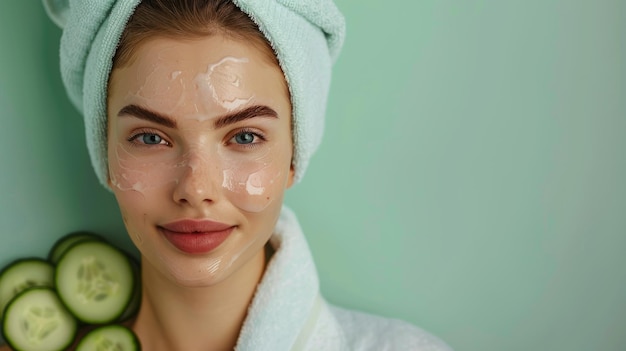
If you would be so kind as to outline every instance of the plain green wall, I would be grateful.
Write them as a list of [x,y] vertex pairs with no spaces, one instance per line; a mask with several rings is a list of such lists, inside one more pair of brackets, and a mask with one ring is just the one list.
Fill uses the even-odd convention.
[[[463,1],[435,0],[373,1],[337,0],[349,23],[345,49],[335,68],[324,142],[302,183],[291,189],[286,202],[296,210],[313,249],[325,294],[335,303],[410,321],[442,337],[457,350],[564,350],[626,350],[626,85],[626,1],[555,1],[521,0]],[[0,8],[0,266],[21,256],[44,256],[56,238],[73,230],[88,229],[107,234],[121,245],[129,246],[113,197],[98,185],[86,154],[81,118],[65,97],[58,70],[59,30],[46,18],[39,1],[2,0]]]

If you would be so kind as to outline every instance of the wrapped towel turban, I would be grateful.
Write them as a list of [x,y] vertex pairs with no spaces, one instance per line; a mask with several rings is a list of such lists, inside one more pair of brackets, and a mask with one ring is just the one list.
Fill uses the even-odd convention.
[[[294,164],[296,181],[301,179],[312,155],[318,147],[322,139],[326,105],[331,77],[331,67],[338,55],[343,43],[345,34],[345,20],[332,0],[232,0],[240,9],[251,17],[273,47],[289,87],[293,112]],[[126,24],[140,0],[44,0],[45,7],[51,19],[63,29],[60,51],[60,61],[62,78],[71,101],[84,116],[88,149],[94,169],[101,183],[108,188],[107,181],[108,177],[106,131],[107,84],[117,46]]]

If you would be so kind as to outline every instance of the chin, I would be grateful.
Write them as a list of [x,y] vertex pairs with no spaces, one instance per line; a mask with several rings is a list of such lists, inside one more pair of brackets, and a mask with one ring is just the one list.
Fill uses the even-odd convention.
[[152,265],[150,270],[159,272],[163,277],[176,285],[183,287],[195,288],[215,286],[232,277],[245,276],[253,274],[259,270],[254,268],[260,268],[255,258],[259,257],[263,260],[263,245],[258,249],[249,247],[242,252],[234,253],[229,251],[220,255],[190,255],[170,252],[154,257],[142,256],[142,263]]

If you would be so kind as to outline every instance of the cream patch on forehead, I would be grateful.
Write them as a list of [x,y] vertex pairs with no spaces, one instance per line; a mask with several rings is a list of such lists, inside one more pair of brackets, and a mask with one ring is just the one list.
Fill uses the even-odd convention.
[[[135,99],[162,113],[171,114],[184,103],[186,86],[182,76],[183,71],[179,70],[172,71],[167,64],[160,61],[152,65],[141,69],[137,74],[137,86],[127,92],[126,100],[131,101]],[[142,81],[138,77],[144,77]]]
[[250,93],[243,82],[243,76],[245,69],[244,65],[250,62],[248,58],[225,57],[216,63],[209,65],[205,73],[200,73],[196,76],[195,81],[196,85],[200,91],[204,93],[202,97],[206,100],[209,96],[223,108],[229,112],[234,110],[249,102],[254,98],[254,94]]

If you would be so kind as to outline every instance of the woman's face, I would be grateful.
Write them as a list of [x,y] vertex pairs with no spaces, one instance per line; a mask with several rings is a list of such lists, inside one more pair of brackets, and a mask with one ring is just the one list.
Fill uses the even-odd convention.
[[205,286],[217,283],[236,270],[262,261],[257,260],[272,232],[280,211],[285,189],[291,186],[293,178],[292,168],[291,107],[288,92],[282,71],[256,46],[217,35],[193,40],[157,38],[144,43],[137,48],[134,58],[125,66],[114,70],[111,75],[108,100],[108,149],[109,183],[117,199],[128,233],[143,256],[143,264],[149,264],[169,279],[186,286]]

